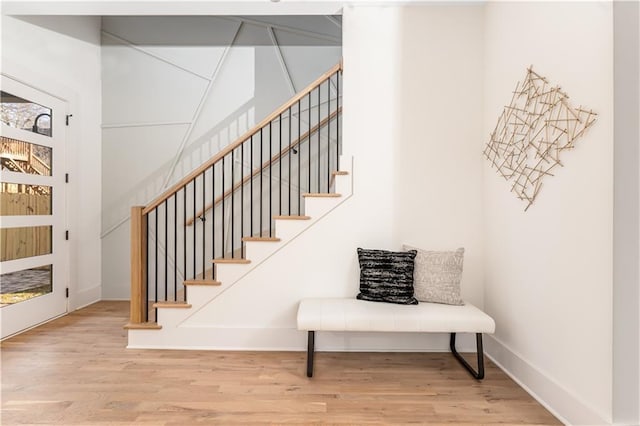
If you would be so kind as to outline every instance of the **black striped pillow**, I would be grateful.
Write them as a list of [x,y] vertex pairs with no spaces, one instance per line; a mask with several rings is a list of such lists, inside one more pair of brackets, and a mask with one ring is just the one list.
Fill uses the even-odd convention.
[[413,281],[414,261],[417,253],[416,249],[403,252],[396,252],[357,248],[360,267],[360,292],[356,297],[362,300],[414,305],[419,303],[414,297]]

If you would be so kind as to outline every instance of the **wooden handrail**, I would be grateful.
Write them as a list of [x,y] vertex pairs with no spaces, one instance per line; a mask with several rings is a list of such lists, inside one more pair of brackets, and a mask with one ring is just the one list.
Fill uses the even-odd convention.
[[243,178],[241,182],[236,183],[232,188],[226,191],[213,202],[208,204],[205,209],[197,212],[195,216],[189,219],[184,223],[188,226],[190,226],[194,223],[195,219],[201,216],[220,203],[229,196],[234,193],[242,186],[259,174],[263,170],[275,161],[278,161],[292,149],[301,143],[300,142],[316,132],[334,118],[342,111],[342,107],[340,107],[335,111],[334,111],[327,117],[293,141],[279,153],[275,154],[271,159],[266,161],[258,168],[249,175]]
[[342,70],[342,61],[334,66],[317,79],[278,108],[259,123],[240,137],[234,142],[226,147],[206,162],[194,170],[175,184],[169,188],[145,207],[141,212],[146,215],[180,190],[193,180],[203,173],[209,168],[238,147],[270,122],[279,116],[318,86],[326,81],[335,73]]

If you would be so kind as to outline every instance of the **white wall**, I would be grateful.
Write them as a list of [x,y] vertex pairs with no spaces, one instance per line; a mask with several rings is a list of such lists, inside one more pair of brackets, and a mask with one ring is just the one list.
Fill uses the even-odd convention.
[[67,188],[67,219],[70,232],[70,298],[69,305],[71,310],[99,300],[101,296],[100,196],[101,142],[100,128],[101,110],[99,17],[27,17],[20,19],[2,15],[2,71],[14,74],[36,87],[46,90],[68,101],[70,110],[73,115],[67,150],[67,160],[70,176],[70,182]]
[[394,111],[398,120],[398,126],[392,140],[394,148],[395,170],[393,176],[393,204],[397,212],[394,221],[394,241],[430,250],[453,250],[459,247],[465,248],[462,288],[464,299],[481,307],[483,302],[482,180],[482,164],[480,139],[483,131],[483,116],[477,112],[483,109],[483,5],[471,6],[449,6],[405,7],[400,9],[397,98],[397,107]]
[[[146,204],[162,192],[168,184],[174,183],[240,136],[272,111],[339,61],[341,56],[340,29],[324,16],[276,17],[250,17],[241,22],[236,18],[216,17],[104,17],[102,26],[103,132],[103,192],[102,196],[103,264],[104,297],[108,299],[129,299],[129,235],[127,217],[131,206]],[[292,82],[279,61],[280,52]],[[276,48],[269,32],[269,25],[278,44]]]
[[554,169],[555,176],[547,178],[536,201],[525,214],[523,204],[509,190],[509,185],[485,162],[484,171],[485,307],[497,324],[495,339],[488,339],[487,352],[511,374],[565,420],[575,424],[604,424],[611,421],[612,402],[613,146],[613,20],[611,3],[509,3],[495,2],[486,5],[485,38],[485,143],[503,107],[508,104],[517,81],[522,81],[529,65],[570,94],[572,103],[592,108],[599,113],[598,121],[577,143],[576,148],[562,157],[565,168]]

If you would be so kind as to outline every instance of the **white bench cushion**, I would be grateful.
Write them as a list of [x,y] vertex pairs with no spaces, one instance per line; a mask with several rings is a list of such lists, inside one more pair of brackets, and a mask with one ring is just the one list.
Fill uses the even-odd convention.
[[372,302],[348,298],[312,298],[302,300],[299,305],[297,317],[297,330],[314,331],[364,331],[387,332],[437,332],[450,333],[454,332],[485,333],[495,333],[495,322],[491,317],[474,306],[468,303],[460,306],[421,302],[417,305],[400,305],[388,303]]

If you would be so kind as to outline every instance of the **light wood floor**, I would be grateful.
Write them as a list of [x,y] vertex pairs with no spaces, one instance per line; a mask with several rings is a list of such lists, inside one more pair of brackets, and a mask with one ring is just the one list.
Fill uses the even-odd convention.
[[160,425],[286,423],[310,424],[399,424],[403,423],[492,424],[560,424],[557,420],[489,361],[485,381],[477,382],[447,353],[317,353],[315,378],[305,378],[305,353],[130,350],[125,349],[126,336],[122,326],[127,320],[128,306],[127,302],[100,302],[1,343],[2,424],[99,425],[123,425],[146,424]]

